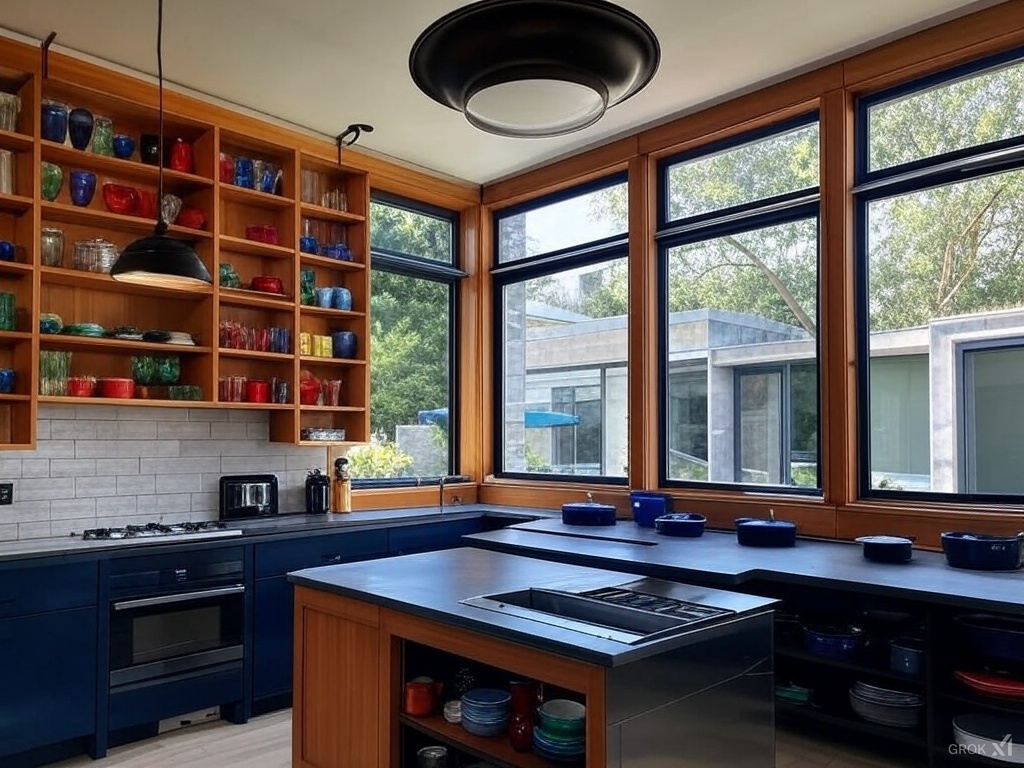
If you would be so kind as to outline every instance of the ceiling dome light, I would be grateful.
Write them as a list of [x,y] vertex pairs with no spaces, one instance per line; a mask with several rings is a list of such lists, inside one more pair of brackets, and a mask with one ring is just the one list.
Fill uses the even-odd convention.
[[449,13],[427,28],[414,43],[410,55],[410,71],[415,84],[433,100],[464,113],[470,124],[490,133],[514,137],[548,137],[574,132],[596,123],[607,109],[637,93],[653,78],[660,60],[660,46],[652,30],[639,17],[606,0],[482,0]]

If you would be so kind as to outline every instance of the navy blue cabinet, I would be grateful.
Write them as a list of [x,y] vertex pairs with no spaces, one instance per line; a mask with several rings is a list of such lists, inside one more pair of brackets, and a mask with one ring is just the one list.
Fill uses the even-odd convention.
[[309,536],[255,545],[255,566],[256,578],[253,605],[253,699],[290,694],[292,686],[293,613],[293,591],[284,574],[294,570],[368,559],[384,556],[388,551],[387,530],[381,529],[321,536]]
[[484,521],[479,517],[474,518],[433,523],[408,525],[389,529],[389,553],[393,555],[401,555],[452,548],[465,545],[460,540],[462,536],[482,532],[484,528]]
[[[0,619],[0,678],[5,694],[0,696],[0,756],[9,755],[79,737],[93,735],[96,725],[97,640],[97,609],[92,607]],[[92,600],[96,599],[94,577]]]

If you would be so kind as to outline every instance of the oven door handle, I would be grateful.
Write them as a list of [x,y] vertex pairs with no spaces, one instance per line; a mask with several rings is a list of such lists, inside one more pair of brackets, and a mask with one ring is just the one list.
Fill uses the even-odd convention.
[[114,602],[113,607],[115,611],[120,611],[159,605],[190,601],[241,593],[245,592],[245,585],[240,584],[205,590],[170,594],[151,597]]

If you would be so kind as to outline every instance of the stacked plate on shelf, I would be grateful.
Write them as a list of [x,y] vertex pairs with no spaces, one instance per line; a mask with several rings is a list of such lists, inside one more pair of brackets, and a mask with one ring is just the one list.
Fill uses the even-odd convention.
[[914,728],[920,724],[923,705],[923,700],[921,695],[871,685],[858,681],[849,692],[851,707],[860,717],[869,722],[899,728]]
[[581,761],[585,755],[585,722],[586,708],[583,704],[567,699],[553,699],[543,704],[538,711],[539,723],[533,730],[534,749],[537,754],[551,761],[573,763]]
[[501,690],[480,688],[467,691],[461,699],[461,722],[463,729],[474,735],[487,737],[500,735],[506,731],[510,715],[511,693]]

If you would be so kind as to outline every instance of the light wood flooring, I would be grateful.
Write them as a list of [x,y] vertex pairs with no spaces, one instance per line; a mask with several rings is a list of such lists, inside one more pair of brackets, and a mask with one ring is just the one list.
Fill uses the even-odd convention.
[[[291,710],[285,710],[256,718],[241,726],[219,721],[194,726],[164,734],[158,737],[113,749],[104,760],[95,762],[84,756],[56,764],[50,768],[204,768],[291,768]],[[782,732],[778,734],[776,768],[903,768],[903,763],[888,761],[844,748],[839,748],[822,740]]]

